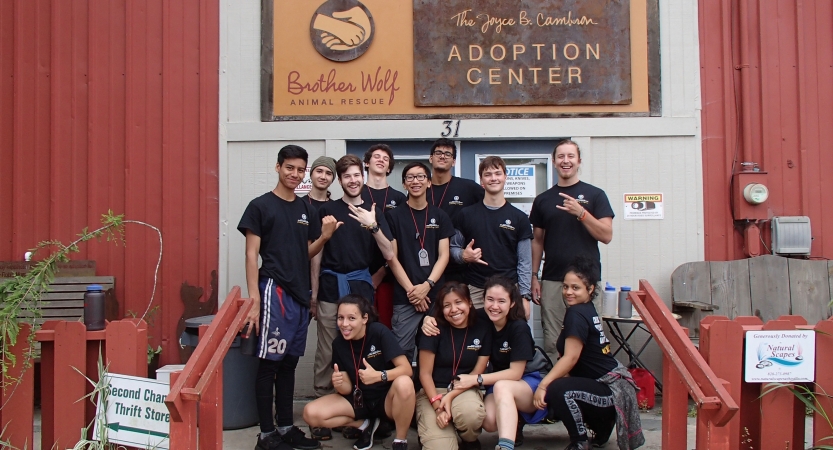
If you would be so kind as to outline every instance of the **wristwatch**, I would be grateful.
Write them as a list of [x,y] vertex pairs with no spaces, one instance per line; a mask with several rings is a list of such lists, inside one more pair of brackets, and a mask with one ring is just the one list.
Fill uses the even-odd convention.
[[369,231],[370,229],[371,234],[374,234],[378,232],[379,231],[379,227],[377,223],[375,222],[368,227]]
[[434,288],[435,284],[435,282],[429,278],[430,279],[426,279],[426,282],[429,284],[430,288]]
[[526,294],[522,296],[522,300],[523,299],[527,301],[531,301],[531,296],[528,294]]
[[477,377],[477,381],[481,390],[483,387],[483,378],[482,374],[479,374]]
[[381,373],[381,381],[383,382],[387,382],[388,380],[388,378],[386,370],[382,370]]

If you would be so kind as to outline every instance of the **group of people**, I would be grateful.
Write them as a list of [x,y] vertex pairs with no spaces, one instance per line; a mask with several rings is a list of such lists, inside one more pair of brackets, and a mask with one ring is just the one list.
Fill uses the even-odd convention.
[[[594,301],[598,296],[601,269],[598,242],[611,242],[613,213],[604,191],[579,180],[580,148],[569,139],[556,144],[552,156],[559,182],[535,199],[529,216],[506,201],[503,190],[507,175],[505,162],[495,155],[484,158],[478,168],[481,184],[451,175],[458,154],[455,142],[441,138],[432,144],[428,164],[412,162],[403,167],[401,181],[407,195],[390,187],[387,180],[394,167],[394,153],[387,144],[372,145],[363,157],[317,158],[310,167],[311,192],[303,198],[293,192],[304,178],[309,156],[303,148],[289,144],[280,150],[276,167],[279,179],[275,189],[249,202],[237,229],[246,236],[246,273],[248,293],[257,303],[243,325],[258,334],[259,365],[255,387],[261,431],[255,449],[314,449],[335,430],[356,441],[353,449],[370,449],[375,439],[394,433],[393,449],[408,449],[407,432],[415,421],[423,449],[479,449],[480,430],[499,432],[498,450],[511,450],[523,441],[522,426],[548,420],[562,422],[570,435],[569,449],[585,449],[608,442],[615,425],[619,449],[635,448],[643,444],[633,381],[626,369],[613,358]],[[316,399],[305,406],[303,417],[310,427],[311,438],[292,423],[295,370],[304,351],[310,318],[317,320],[317,342],[313,377]],[[536,350],[529,326],[530,301],[541,305],[544,351]],[[339,200],[331,199],[328,189],[337,178],[344,193]],[[540,281],[539,270],[545,251],[546,258]]]

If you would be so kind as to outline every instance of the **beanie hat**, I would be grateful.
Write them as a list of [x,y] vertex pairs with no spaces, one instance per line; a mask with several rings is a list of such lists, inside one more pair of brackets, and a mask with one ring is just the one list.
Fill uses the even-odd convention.
[[336,172],[335,168],[336,162],[333,158],[325,156],[321,156],[315,159],[310,169],[311,172],[315,170],[315,168],[319,166],[323,166],[331,170],[331,171],[335,176]]

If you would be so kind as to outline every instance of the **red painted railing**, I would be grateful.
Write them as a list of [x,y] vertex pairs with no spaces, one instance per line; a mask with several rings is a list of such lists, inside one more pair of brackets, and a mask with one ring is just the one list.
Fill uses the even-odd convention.
[[[105,330],[88,331],[82,322],[53,321],[44,323],[41,329],[36,332],[36,338],[41,344],[41,385],[42,419],[41,448],[71,448],[79,440],[81,428],[90,424],[94,416],[96,406],[82,398],[92,391],[92,387],[76,369],[92,380],[98,381],[97,363],[100,352],[112,373],[147,377],[147,326],[144,321],[136,319],[109,322]],[[10,375],[21,382],[11,382],[0,394],[3,406],[0,410],[0,430],[5,429],[2,439],[17,448],[33,448],[34,367],[23,371],[23,360],[28,348],[27,336],[32,332],[28,325],[23,325],[17,343],[12,349],[17,358],[17,364],[11,368]]]
[[203,450],[222,449],[222,414],[223,410],[222,383],[222,362],[245,318],[254,304],[253,299],[241,298],[240,288],[236,285],[231,291],[210,325],[200,327],[200,342],[183,370],[171,374],[171,390],[165,401],[171,415],[170,434],[170,448],[180,450],[197,450],[197,435],[199,431],[199,448]]
[[640,280],[640,290],[631,292],[629,298],[663,352],[662,446],[663,450],[686,450],[688,397],[694,400],[698,419],[697,450],[730,448],[726,426],[736,415],[739,408],[728,389],[728,382],[718,377],[691,342],[687,331],[679,325],[671,312],[656,292],[646,280]]

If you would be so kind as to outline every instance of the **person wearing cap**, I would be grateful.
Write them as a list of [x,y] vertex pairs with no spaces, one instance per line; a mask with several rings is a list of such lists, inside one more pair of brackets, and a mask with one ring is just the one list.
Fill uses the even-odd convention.
[[331,192],[328,190],[334,181],[336,161],[331,157],[325,156],[321,156],[315,159],[310,169],[310,179],[312,183],[312,187],[308,195],[302,198],[317,209],[330,200]]

